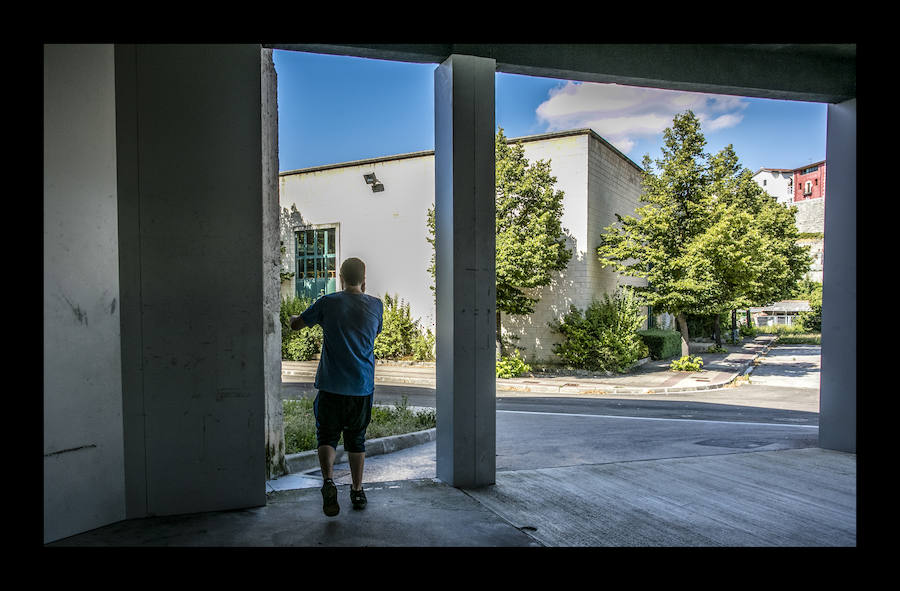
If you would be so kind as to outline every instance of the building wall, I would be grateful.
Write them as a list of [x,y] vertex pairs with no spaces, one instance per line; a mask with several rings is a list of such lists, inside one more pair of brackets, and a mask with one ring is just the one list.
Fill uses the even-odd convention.
[[122,394],[118,249],[114,46],[97,44],[85,46],[53,45],[44,46],[43,291],[43,506],[44,542],[51,541],[126,518],[123,447]]
[[763,169],[756,173],[753,178],[766,192],[780,203],[790,203],[794,201],[793,178],[793,173],[790,171],[786,171]]
[[[815,171],[804,173],[804,170],[812,167],[806,167],[794,171],[794,202],[801,202],[814,199],[824,198],[826,186],[826,166],[825,162],[821,162],[816,167]],[[807,182],[811,183],[807,188]]]
[[[357,255],[367,263],[367,292],[381,297],[386,293],[397,294],[409,303],[413,318],[421,318],[422,326],[434,330],[434,304],[431,275],[427,272],[432,250],[426,239],[426,211],[434,202],[434,156],[430,151],[416,155],[281,173],[281,207],[288,210],[295,205],[298,212],[288,226],[336,224],[339,228],[338,260]],[[553,360],[552,345],[557,340],[547,322],[560,320],[572,304],[582,309],[626,279],[618,279],[613,271],[601,268],[594,253],[602,228],[615,222],[615,213],[630,214],[637,207],[640,190],[639,168],[593,134],[581,131],[520,138],[528,161],[550,160],[557,189],[565,192],[562,225],[567,230],[567,246],[575,252],[565,271],[558,274],[552,284],[531,292],[541,300],[530,317],[502,317],[503,329],[530,360]],[[374,194],[362,175],[373,172],[384,185],[385,190]],[[285,242],[287,261],[291,264],[294,243]],[[281,294],[292,293],[294,286],[286,283]]]
[[531,295],[540,298],[532,315],[525,317],[503,317],[502,323],[505,333],[517,338],[514,342],[528,361],[545,362],[559,361],[552,351],[560,337],[548,326],[550,322],[559,322],[572,305],[583,310],[605,293],[613,293],[618,285],[644,285],[645,281],[618,275],[611,269],[602,267],[596,259],[596,248],[604,228],[616,222],[615,214],[630,215],[639,206],[640,186],[640,172],[636,165],[591,132],[525,143],[525,154],[530,161],[550,159],[553,173],[557,178],[557,188],[565,192],[564,202],[563,227],[568,230],[567,245],[574,252],[567,267],[550,285],[534,290]]
[[[428,271],[432,249],[426,238],[427,211],[434,203],[434,157],[431,151],[415,157],[386,159],[381,161],[321,168],[294,174],[282,173],[280,177],[280,206],[289,210],[295,205],[299,213],[290,224],[304,223],[311,226],[335,224],[338,228],[337,264],[350,257],[358,257],[367,264],[366,293],[382,298],[387,293],[398,296],[409,303],[412,317],[420,319],[423,327],[435,330],[434,297],[428,286],[434,283]],[[373,192],[363,175],[373,173],[384,186],[383,192]],[[285,241],[286,253],[293,253],[295,244]],[[293,293],[293,283],[297,278],[296,273],[287,292]]]

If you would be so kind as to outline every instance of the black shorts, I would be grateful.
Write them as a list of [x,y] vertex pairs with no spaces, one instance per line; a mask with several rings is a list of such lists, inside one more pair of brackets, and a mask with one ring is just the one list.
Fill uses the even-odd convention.
[[315,398],[313,408],[316,421],[316,431],[317,443],[319,447],[326,445],[336,448],[342,433],[344,440],[344,450],[348,452],[364,452],[366,430],[371,418],[373,395],[364,396],[342,395],[320,390]]

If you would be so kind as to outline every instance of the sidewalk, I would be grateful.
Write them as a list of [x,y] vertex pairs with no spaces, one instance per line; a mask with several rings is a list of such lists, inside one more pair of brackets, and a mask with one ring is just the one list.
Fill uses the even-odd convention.
[[[610,394],[649,394],[698,391],[725,387],[746,372],[758,357],[767,353],[776,337],[772,335],[759,335],[739,345],[722,344],[729,353],[711,354],[704,353],[713,343],[691,343],[691,355],[701,355],[704,361],[703,372],[677,372],[669,370],[670,360],[648,360],[628,374],[620,375],[590,374],[586,372],[568,372],[564,375],[543,375],[536,371],[527,376],[497,380],[497,391],[512,396],[517,392],[526,393],[557,394],[587,396]],[[410,385],[435,388],[435,362],[377,362],[375,374],[375,384]],[[282,375],[314,381],[318,361],[282,361]]]

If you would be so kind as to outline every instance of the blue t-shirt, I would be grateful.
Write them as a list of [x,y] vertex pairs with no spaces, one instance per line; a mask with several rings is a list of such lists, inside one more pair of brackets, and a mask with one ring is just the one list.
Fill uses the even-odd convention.
[[363,293],[351,293],[340,291],[322,296],[300,315],[307,326],[322,325],[324,339],[315,381],[315,388],[338,394],[365,396],[374,393],[374,342],[377,335],[382,330],[383,304],[380,299]]

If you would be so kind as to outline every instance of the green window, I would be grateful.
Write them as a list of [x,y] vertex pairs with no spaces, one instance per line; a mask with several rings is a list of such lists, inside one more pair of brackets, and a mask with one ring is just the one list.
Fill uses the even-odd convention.
[[296,232],[296,292],[298,297],[316,299],[321,296],[336,291],[336,227],[331,227],[300,230]]

